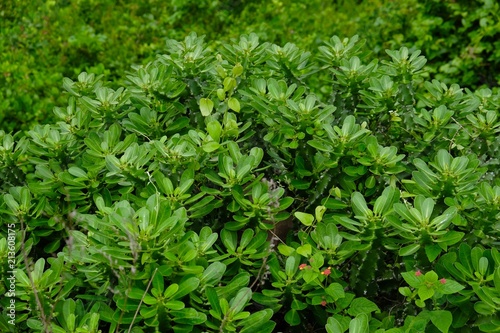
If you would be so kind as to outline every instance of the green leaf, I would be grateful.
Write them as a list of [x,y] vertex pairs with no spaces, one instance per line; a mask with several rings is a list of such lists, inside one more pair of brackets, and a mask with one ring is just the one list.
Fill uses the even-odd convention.
[[206,295],[211,307],[217,314],[221,315],[222,311],[220,306],[219,297],[216,292],[215,288],[210,287],[206,287],[205,290],[205,295]]
[[293,309],[290,309],[285,315],[285,321],[291,326],[296,326],[300,324],[301,322],[300,316],[297,310]]
[[302,277],[306,283],[310,283],[315,280],[318,279],[318,273],[314,271],[311,269],[305,269],[304,271],[303,269],[303,273]]
[[437,273],[433,271],[428,271],[430,272],[425,273],[424,278],[425,282],[432,283],[434,283],[438,281],[438,277]]
[[[180,310],[171,310],[170,314],[174,316],[174,321],[179,324],[192,325],[190,326],[199,325],[207,321],[207,316],[203,313],[197,311],[193,308],[184,308]],[[189,327],[189,331],[191,332],[193,328]]]
[[232,70],[232,73],[235,78],[236,77],[240,76],[243,72],[243,67],[240,63],[236,63]]
[[349,333],[369,333],[369,320],[367,315],[363,313],[355,317],[357,318],[352,319],[349,325]]
[[220,281],[226,270],[226,266],[224,263],[220,262],[214,262],[208,266],[203,273],[200,279],[200,284],[205,285],[213,286],[217,285]]
[[425,285],[424,285],[418,288],[418,294],[421,300],[424,301],[430,298],[434,295],[435,291],[433,287],[428,287]]
[[40,258],[35,264],[34,269],[32,272],[32,278],[34,283],[40,282],[40,281],[42,277],[45,265],[45,260],[42,258]]
[[13,212],[17,214],[17,213],[19,210],[19,205],[12,195],[10,194],[5,194],[3,197],[5,202],[7,205],[11,210]]
[[305,257],[307,257],[311,255],[312,251],[312,246],[309,244],[305,244],[303,245],[298,247],[296,250],[297,253]]
[[430,312],[430,317],[431,321],[441,332],[446,333],[447,333],[452,323],[453,317],[451,313],[451,312],[443,310],[435,310]]
[[400,249],[399,251],[399,255],[402,256],[408,256],[413,254],[419,250],[420,246],[420,244],[411,244]]
[[236,80],[234,78],[230,77],[226,77],[223,82],[224,89],[227,93],[228,92],[235,88],[237,84]]
[[200,110],[202,114],[202,115],[206,117],[210,115],[213,109],[214,105],[214,104],[210,99],[206,98],[201,98],[200,101]]
[[179,189],[179,195],[185,194],[189,189],[194,182],[194,171],[192,168],[188,168],[183,172],[180,180]]
[[418,288],[422,285],[423,281],[424,280],[423,275],[418,276],[417,277],[416,272],[404,272],[400,274],[403,276],[403,277],[407,284],[414,288]]
[[[169,285],[165,291],[164,293],[164,297],[167,299],[171,298],[179,289],[179,285],[175,283]],[[156,276],[160,275],[161,277],[161,274],[157,274]]]
[[394,204],[399,198],[400,194],[399,190],[393,187],[387,187],[382,194],[376,201],[373,208],[373,212],[378,216],[382,216],[388,213],[392,209]]
[[315,208],[315,216],[317,221],[320,222],[322,221],[324,213],[326,212],[326,207],[321,205]]
[[238,164],[236,170],[236,176],[238,180],[242,180],[244,177],[248,175],[252,168],[252,164],[253,158],[252,156],[248,156],[248,158],[242,158]]
[[343,333],[344,331],[339,321],[338,321],[332,316],[328,318],[326,326],[325,326],[327,333]]
[[231,97],[228,101],[228,107],[232,110],[236,112],[240,112],[240,104],[237,98]]
[[154,289],[155,288],[159,293],[163,293],[164,291],[164,277],[160,274],[156,274],[153,279],[152,284]]
[[496,290],[500,290],[500,266],[499,266],[495,269],[494,276],[494,283]]
[[217,88],[216,94],[217,92],[217,97],[218,97],[220,101],[224,101],[226,97],[226,91],[224,89],[220,88],[218,90]]
[[220,148],[220,144],[216,142],[212,141],[210,142],[206,142],[208,143],[203,144],[202,148],[204,152],[209,153],[213,152],[219,149]]
[[356,216],[365,217],[367,218],[373,215],[372,212],[367,206],[364,196],[359,192],[354,192],[351,199],[353,207],[353,210]]
[[465,233],[452,230],[448,231],[447,231],[445,235],[439,236],[436,240],[437,243],[442,244],[449,246],[458,243],[465,235]]
[[291,304],[291,308],[296,310],[298,311],[305,310],[303,309],[307,308],[307,303],[302,302],[296,299],[294,299]]
[[465,288],[465,287],[458,283],[458,282],[451,280],[446,280],[446,282],[444,283],[439,282],[438,291],[444,294],[452,294],[456,293]]
[[281,243],[278,246],[278,251],[283,255],[287,256],[291,256],[295,251],[295,249],[294,248]]
[[442,250],[442,248],[438,245],[434,244],[432,245],[428,245],[425,247],[425,251],[428,259],[431,263],[432,262],[438,257]]
[[339,299],[343,298],[345,297],[345,293],[344,288],[341,284],[337,283],[331,283],[325,290],[325,292],[329,295],[336,301]]
[[182,301],[172,300],[171,301],[165,302],[164,305],[167,309],[172,310],[180,310],[184,308],[185,306],[185,305]]
[[394,209],[398,215],[400,215],[402,218],[416,226],[420,225],[420,221],[413,216],[405,205],[400,203],[395,203],[394,205]]
[[450,224],[452,220],[456,215],[457,211],[457,207],[449,207],[442,215],[438,216],[431,221],[429,225],[434,226],[437,231],[442,230],[448,227]]
[[463,266],[468,274],[466,274],[472,278],[473,276],[473,267],[471,257],[471,246],[466,243],[462,243],[459,248],[459,258],[460,262]]
[[399,291],[401,295],[402,295],[406,297],[410,297],[412,294],[411,289],[407,287],[402,287],[398,288]]
[[237,235],[235,232],[227,230],[228,229],[224,229],[220,232],[220,236],[222,241],[224,245],[229,251],[229,253],[234,253],[236,252],[237,242]]
[[222,131],[222,126],[217,120],[213,120],[207,123],[207,131],[214,141],[218,143],[220,140],[221,135]]
[[28,188],[24,187],[22,187],[20,193],[20,201],[21,207],[25,210],[29,209],[31,205],[31,194]]
[[287,258],[285,266],[285,272],[287,276],[291,278],[292,277],[294,276],[298,268],[298,262],[296,262],[295,257],[291,256]]
[[478,313],[485,316],[489,316],[493,315],[496,311],[496,309],[492,306],[483,301],[479,301],[475,303],[474,304],[474,310]]
[[318,250],[309,260],[310,264],[313,267],[311,268],[320,269],[324,264],[324,258],[321,251],[320,253]]
[[176,299],[179,299],[193,291],[197,289],[199,285],[200,281],[198,278],[194,277],[190,277],[179,284],[179,288],[178,290],[172,297]]
[[352,301],[350,306],[348,310],[348,314],[352,316],[357,316],[360,314],[369,314],[372,312],[376,311],[380,311],[377,305],[371,301],[366,298],[362,297],[358,298],[356,298]]
[[261,333],[268,332],[270,333],[276,324],[272,321],[271,331],[267,327],[269,322],[273,315],[273,311],[269,309],[265,309],[260,311],[259,311],[252,314],[248,317],[240,321],[238,325],[242,327],[240,333],[250,333],[257,332]]
[[487,258],[485,257],[481,257],[479,260],[478,268],[477,271],[478,271],[480,275],[485,276],[487,273],[489,263]]
[[310,226],[313,224],[314,220],[314,216],[310,214],[301,212],[295,212],[294,215],[300,222],[306,226]]
[[69,173],[74,176],[78,178],[88,178],[87,175],[87,173],[85,171],[78,167],[70,167],[68,170]]
[[236,296],[231,300],[230,304],[230,308],[232,312],[233,316],[241,312],[247,304],[251,298],[252,296],[252,291],[249,287],[245,287],[241,289],[240,289]]
[[422,219],[426,221],[429,221],[433,211],[434,207],[434,200],[433,200],[430,198],[426,198],[423,202],[420,208],[420,211],[422,215]]

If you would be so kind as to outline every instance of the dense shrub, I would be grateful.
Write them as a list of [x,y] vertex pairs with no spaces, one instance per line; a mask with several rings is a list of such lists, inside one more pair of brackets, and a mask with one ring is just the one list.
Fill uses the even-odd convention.
[[499,2],[489,0],[473,1],[452,1],[428,0],[419,2],[402,40],[399,41],[404,44],[422,50],[432,65],[428,67],[432,77],[448,84],[459,82],[464,86],[476,88],[483,86],[493,87],[500,84],[499,70],[500,66],[499,40],[500,32],[500,20],[497,14],[500,10]]
[[[357,37],[342,40],[333,36],[314,55],[290,43],[283,46],[261,42],[253,33],[213,51],[193,33],[182,41],[168,40],[166,53],[128,73],[121,88],[92,74],[80,73],[78,80],[64,79],[64,87],[70,95],[67,106],[54,108],[58,123],[35,126],[27,135],[0,133],[0,161],[2,233],[16,229],[15,252],[7,247],[12,238],[0,238],[1,275],[7,277],[11,258],[16,264],[16,326],[18,331],[51,332],[229,332],[316,331],[339,332],[493,332],[499,330],[500,256],[498,252],[500,224],[499,137],[499,96],[488,89],[473,91],[422,77],[426,58],[405,48],[387,51],[387,61],[371,57]],[[16,331],[2,316],[1,329]],[[0,287],[2,294],[10,288],[6,277]],[[0,301],[5,310],[11,299],[7,297]]]
[[244,0],[238,1],[179,0],[163,1],[152,0],[146,1],[81,0],[61,1],[11,1],[0,3],[0,46],[2,53],[0,64],[0,126],[7,132],[30,129],[35,124],[55,122],[51,112],[54,106],[63,104],[66,97],[60,93],[62,77],[71,77],[74,81],[81,71],[104,76],[115,89],[124,84],[122,80],[130,66],[142,64],[154,59],[156,54],[165,52],[165,38],[183,39],[191,31],[206,35],[212,49],[244,33],[256,33],[261,40],[283,45],[290,41],[301,47],[313,50],[333,34],[348,36],[358,34],[367,40],[367,47],[381,59],[388,59],[384,49],[398,49],[403,45],[412,50],[421,49],[424,55],[432,61],[426,69],[432,79],[436,78],[449,85],[458,82],[465,87],[476,88],[484,84],[490,87],[498,84],[498,38],[499,24],[497,15],[499,5],[492,1],[418,1],[414,0],[396,1],[386,0],[342,1],[329,2],[314,0],[300,2],[288,0],[278,1]]

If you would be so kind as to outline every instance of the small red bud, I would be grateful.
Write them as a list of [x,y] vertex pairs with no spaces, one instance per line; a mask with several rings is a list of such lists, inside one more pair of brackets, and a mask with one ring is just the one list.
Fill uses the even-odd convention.
[[417,277],[422,275],[422,272],[419,270],[418,269],[415,273],[415,277],[416,275]]

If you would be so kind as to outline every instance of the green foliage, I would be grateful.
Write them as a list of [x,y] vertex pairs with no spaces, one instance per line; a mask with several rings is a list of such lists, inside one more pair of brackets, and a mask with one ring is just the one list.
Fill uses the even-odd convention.
[[[0,132],[0,211],[5,238],[0,239],[2,277],[14,262],[16,269],[16,327],[0,320],[2,330],[44,332],[254,332],[258,331],[399,332],[498,331],[499,245],[500,187],[498,162],[499,95],[487,89],[472,91],[424,78],[425,57],[404,47],[387,52],[390,58],[380,59],[370,56],[360,38],[330,38],[315,55],[291,43],[282,46],[260,41],[255,33],[213,50],[194,32],[181,41],[167,40],[168,51],[146,65],[135,66],[117,87],[96,75],[81,73],[76,81],[65,79],[62,84],[68,93],[67,106],[54,108],[57,122],[35,126],[25,134]],[[0,283],[2,293],[10,289],[8,280]],[[5,310],[10,298],[0,300]]]
[[[35,0],[28,3],[11,0],[3,2],[0,8],[0,47],[2,54],[0,65],[0,117],[1,129],[7,132],[31,129],[35,124],[56,122],[51,112],[53,108],[64,104],[67,97],[61,94],[61,81],[65,76],[75,80],[81,71],[107,77],[107,86],[114,89],[124,85],[126,71],[133,65],[142,64],[170,51],[174,45],[164,43],[168,39],[181,39],[192,31],[206,35],[213,50],[243,34],[255,33],[262,40],[281,45],[291,42],[316,54],[316,49],[333,34],[344,36],[359,35],[366,40],[367,51],[372,51],[382,60],[390,60],[395,54],[385,55],[385,49],[399,49],[402,45],[413,51],[419,49],[430,61],[426,67],[426,75],[447,85],[459,82],[465,87],[494,86],[500,82],[494,71],[498,66],[498,41],[499,22],[494,13],[498,12],[498,4],[493,1],[425,1],[407,0],[403,1],[373,0],[360,1],[355,4],[349,1],[337,1],[329,3],[318,0],[303,2],[288,0],[266,2],[261,0],[227,1],[190,0],[160,1],[156,0],[116,2],[111,0],[99,1],[90,0],[48,1]],[[361,55],[351,48],[332,50],[332,44],[328,43],[320,48],[321,53],[336,54],[334,70],[341,66],[355,70],[356,75],[350,78],[338,73],[336,80],[351,81],[350,85],[338,93],[350,98],[349,94],[373,69],[373,62],[357,70],[359,63],[352,55]],[[388,104],[395,100],[393,81],[386,77],[372,80],[368,94],[384,95]],[[307,59],[308,55],[292,56],[293,48],[285,48],[289,63],[280,64],[281,50],[274,48],[275,56],[268,60],[276,66],[295,66]],[[79,80],[83,89],[91,89],[91,82]],[[313,80],[308,84],[319,93],[320,86]],[[238,109],[237,100],[228,97],[232,107]],[[401,91],[398,98],[409,98],[411,94]],[[351,55],[340,61],[345,52]],[[63,86],[72,81],[65,79]],[[398,118],[396,110],[391,116]],[[486,122],[480,118],[479,123]]]

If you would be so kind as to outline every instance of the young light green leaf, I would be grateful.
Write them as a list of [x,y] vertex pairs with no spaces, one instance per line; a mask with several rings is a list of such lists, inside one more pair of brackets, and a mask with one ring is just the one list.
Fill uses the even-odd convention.
[[240,104],[237,98],[231,97],[228,101],[228,107],[232,110],[236,112],[240,112]]
[[214,121],[210,121],[207,125],[207,131],[212,138],[215,142],[219,142],[220,140],[221,135],[222,131],[222,125],[216,120],[212,120]]
[[314,220],[314,216],[310,214],[301,212],[295,212],[294,215],[300,222],[306,226],[310,226],[313,224]]
[[200,110],[202,114],[202,115],[206,117],[210,115],[213,109],[214,105],[214,104],[210,99],[206,98],[201,98],[199,104],[200,102]]

